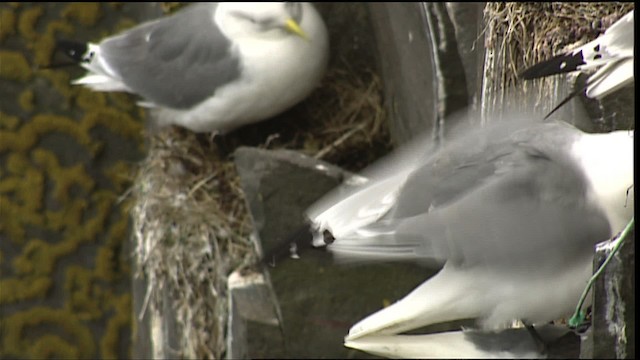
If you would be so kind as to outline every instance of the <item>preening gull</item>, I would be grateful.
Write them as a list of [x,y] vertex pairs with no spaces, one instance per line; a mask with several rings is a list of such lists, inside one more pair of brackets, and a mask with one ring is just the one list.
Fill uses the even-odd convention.
[[[520,76],[525,79],[532,79],[576,71],[587,71],[599,69],[588,78],[586,84],[586,97],[600,99],[634,82],[634,11],[632,10],[612,25],[599,37],[575,49],[531,66],[522,72]],[[573,92],[567,99],[563,100],[555,110],[575,95]]]
[[145,99],[141,104],[157,109],[155,119],[158,126],[179,125],[196,132],[215,131],[225,133],[243,125],[267,119],[293,106],[311,93],[323,76],[328,62],[328,35],[324,23],[314,7],[308,3],[204,3],[192,4],[170,16],[144,23],[122,33],[105,39],[98,44],[61,41],[57,45],[90,72],[74,82],[98,91],[124,91],[138,94]]
[[[600,134],[587,134],[563,122],[541,123],[526,119],[526,114],[519,113],[483,127],[471,126],[453,131],[444,146],[432,153],[428,140],[422,139],[371,172],[368,183],[346,197],[329,194],[306,212],[317,233],[329,238],[327,248],[339,258],[366,260],[410,260],[444,265],[440,271],[399,301],[369,316],[352,327],[345,340],[349,342],[369,336],[392,335],[431,324],[455,320],[476,318],[484,329],[499,329],[519,319],[537,325],[572,313],[591,274],[594,245],[611,237],[623,228],[633,215],[633,131],[618,131]],[[385,166],[392,166],[392,171],[384,171]]]

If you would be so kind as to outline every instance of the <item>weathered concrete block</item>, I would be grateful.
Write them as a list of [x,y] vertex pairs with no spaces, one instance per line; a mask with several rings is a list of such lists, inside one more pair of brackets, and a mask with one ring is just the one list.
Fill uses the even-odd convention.
[[[367,315],[381,308],[384,302],[398,300],[434,272],[414,265],[398,264],[384,264],[345,267],[334,265],[330,255],[323,251],[310,250],[300,253],[300,259],[279,262],[268,271],[282,312],[285,345],[278,328],[247,321],[248,356],[254,358],[301,357],[318,357],[341,358],[347,357],[368,358],[367,354],[343,348],[343,339],[350,326]],[[241,182],[254,222],[261,246],[265,249],[282,244],[303,222],[304,211],[317,199],[342,182],[350,174],[329,164],[305,156],[295,152],[283,150],[273,151],[244,147],[237,150],[234,155]]]
[[247,337],[247,321],[253,321],[275,326],[279,324],[280,315],[278,306],[274,296],[272,287],[266,274],[248,271],[243,273],[236,271],[230,275],[227,282],[229,311],[227,326],[227,359],[234,359],[249,358],[249,351]]
[[465,71],[459,52],[456,37],[456,30],[444,3],[371,3],[369,7],[378,51],[378,60],[381,71],[385,93],[385,104],[389,117],[391,135],[395,144],[405,143],[416,134],[425,132],[440,136],[440,120],[468,105],[468,95]]
[[[635,358],[635,250],[634,231],[631,232],[624,243],[608,264],[595,283],[593,291],[592,340],[593,344],[592,353],[583,350],[581,358]],[[597,245],[594,262],[594,271],[598,269],[612,251],[612,240]]]

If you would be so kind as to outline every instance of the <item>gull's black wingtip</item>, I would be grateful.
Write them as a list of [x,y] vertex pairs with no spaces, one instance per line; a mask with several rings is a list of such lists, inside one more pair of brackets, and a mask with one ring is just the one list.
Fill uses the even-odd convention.
[[56,41],[56,50],[60,50],[67,56],[78,63],[81,62],[88,61],[85,59],[85,55],[88,49],[87,43],[61,39]]
[[582,51],[580,51],[575,54],[562,54],[545,61],[535,64],[526,69],[519,74],[519,77],[523,79],[528,80],[569,72],[576,71],[578,66],[586,64],[583,59]]
[[[309,222],[306,222],[290,235],[276,244],[266,249],[261,261],[262,265],[267,265],[274,267],[277,262],[288,258],[297,257],[298,253],[310,248],[311,249],[325,251],[327,246],[333,243],[335,239],[329,230],[325,230],[320,234],[314,225]],[[322,236],[323,245],[314,244],[314,238],[317,236]]]

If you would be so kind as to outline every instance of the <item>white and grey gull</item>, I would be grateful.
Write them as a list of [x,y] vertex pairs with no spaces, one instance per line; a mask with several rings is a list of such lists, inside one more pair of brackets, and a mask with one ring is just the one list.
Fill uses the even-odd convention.
[[[358,344],[375,344],[372,335],[393,344],[394,335],[427,325],[461,319],[477,319],[483,330],[500,329],[519,319],[538,325],[571,314],[592,272],[593,249],[596,243],[609,239],[626,225],[633,215],[633,131],[617,131],[600,134],[585,133],[568,124],[559,122],[540,123],[526,118],[527,114],[519,113],[485,127],[475,126],[454,131],[443,147],[434,153],[429,152],[429,140],[419,140],[410,148],[365,176],[369,181],[347,197],[328,194],[308,210],[307,215],[318,234],[330,234],[332,243],[326,247],[339,258],[371,261],[388,260],[407,260],[444,265],[440,271],[397,302],[365,318],[352,327],[344,340],[348,346],[358,348]],[[398,344],[411,340],[397,336]],[[384,172],[387,165],[393,168]]]
[[193,3],[172,15],[144,23],[97,43],[58,42],[60,47],[90,72],[74,82],[97,91],[123,91],[140,95],[144,100],[141,104],[156,109],[156,126],[179,125],[196,132],[216,131],[224,133],[247,124],[267,119],[289,108],[308,96],[319,83],[326,69],[328,60],[328,36],[324,22],[311,3],[232,3]]

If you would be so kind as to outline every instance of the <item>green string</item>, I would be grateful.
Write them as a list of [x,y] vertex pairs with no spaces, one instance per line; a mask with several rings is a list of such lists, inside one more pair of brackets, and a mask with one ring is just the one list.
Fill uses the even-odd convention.
[[634,218],[632,218],[620,235],[616,241],[613,249],[602,264],[598,269],[595,274],[591,277],[587,285],[584,290],[573,315],[569,320],[569,327],[576,327],[584,321],[586,314],[581,309],[586,298],[587,294],[595,282],[598,277],[602,272],[609,262],[613,257],[621,246],[628,235],[631,229],[634,225]]

